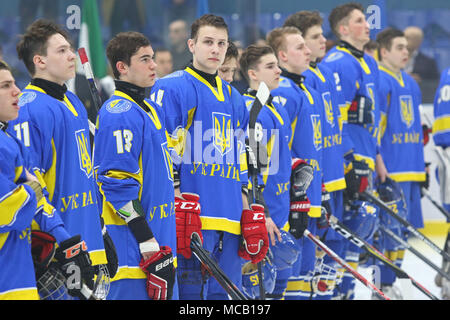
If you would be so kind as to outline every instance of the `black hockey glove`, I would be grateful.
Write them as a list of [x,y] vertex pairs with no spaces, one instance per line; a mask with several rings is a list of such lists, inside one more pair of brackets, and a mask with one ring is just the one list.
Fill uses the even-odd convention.
[[[60,243],[60,246],[56,249],[55,257],[57,260],[67,279],[67,288],[70,295],[84,300],[91,298],[85,296],[84,292],[83,284],[87,286],[90,290],[93,290],[94,282],[94,277],[95,271],[88,252],[86,243],[82,241],[80,235],[76,235]],[[76,276],[81,276],[81,280]]]
[[330,226],[329,222],[329,218],[332,213],[331,205],[330,202],[331,198],[330,193],[327,192],[323,184],[322,186],[322,190],[321,215],[317,221],[317,227],[320,229],[324,229],[329,227]]
[[355,160],[353,160],[349,167],[349,171],[345,175],[346,184],[347,186],[346,191],[348,199],[358,199],[358,194],[365,191],[369,184],[369,176],[372,172],[366,162]]
[[301,238],[308,225],[308,215],[310,208],[310,202],[306,194],[306,192],[313,178],[313,168],[301,159],[293,159],[292,164],[292,169],[290,181],[290,210],[288,222],[289,222],[289,232],[297,239]]
[[353,124],[368,124],[370,125],[374,123],[373,107],[371,99],[365,96],[357,95],[352,102],[348,110],[348,115],[347,122]]
[[[425,171],[426,177],[425,181],[423,181],[419,183],[421,188],[423,188],[427,190],[429,189],[430,182],[429,171],[429,166],[432,164],[429,162],[425,162]],[[421,191],[421,197],[425,196],[424,195]]]

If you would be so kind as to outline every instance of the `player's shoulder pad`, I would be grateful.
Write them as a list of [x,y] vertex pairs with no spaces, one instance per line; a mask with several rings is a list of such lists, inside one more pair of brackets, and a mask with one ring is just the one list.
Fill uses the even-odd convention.
[[37,93],[34,91],[23,91],[20,95],[18,105],[21,107],[35,100],[37,96]]
[[279,87],[283,87],[285,88],[292,87],[292,83],[291,82],[288,78],[281,76],[279,80]]
[[344,53],[340,51],[335,51],[331,52],[325,57],[324,61],[328,63],[336,61],[342,59],[344,57]]
[[160,79],[167,79],[174,78],[178,78],[183,76],[184,72],[183,70],[178,70],[176,71],[171,73],[167,75]]
[[105,110],[110,113],[115,114],[123,113],[128,111],[130,110],[132,106],[132,102],[128,100],[121,98],[116,98],[112,97],[105,105]]

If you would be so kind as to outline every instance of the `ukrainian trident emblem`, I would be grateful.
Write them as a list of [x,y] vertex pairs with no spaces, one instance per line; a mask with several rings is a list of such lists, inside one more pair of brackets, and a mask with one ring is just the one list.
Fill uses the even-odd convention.
[[220,152],[222,156],[231,151],[232,147],[232,117],[228,114],[213,112],[212,114],[213,118],[213,122],[214,132],[213,130],[214,147]]

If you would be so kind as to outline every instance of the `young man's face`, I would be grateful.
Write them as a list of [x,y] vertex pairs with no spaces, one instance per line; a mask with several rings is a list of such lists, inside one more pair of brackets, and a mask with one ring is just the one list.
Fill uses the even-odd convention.
[[169,74],[173,71],[173,62],[171,53],[168,51],[160,51],[156,53],[155,54],[155,58],[154,60],[157,66],[156,67],[156,72],[158,77],[161,78]]
[[409,54],[407,47],[408,43],[405,37],[397,37],[392,39],[391,47],[390,51],[385,48],[381,49],[382,61],[384,61],[395,69],[398,70],[402,69],[405,67],[408,60]]
[[4,122],[16,119],[18,116],[18,112],[20,108],[18,104],[19,100],[20,89],[15,85],[15,81],[10,71],[6,70],[0,70],[0,121]]
[[309,28],[304,35],[304,39],[307,46],[311,51],[311,60],[315,60],[318,58],[323,58],[326,52],[326,39],[323,35],[323,30],[320,25],[316,25]]
[[145,88],[146,87],[150,87],[154,85],[156,77],[156,64],[153,59],[154,52],[151,46],[145,46],[147,47],[142,47],[131,57],[129,66],[124,66],[125,69],[121,79],[129,82],[137,86]]
[[230,58],[225,60],[218,70],[218,76],[222,79],[230,83],[233,81],[233,78],[237,68],[237,59],[233,57]]
[[253,80],[259,87],[259,82],[264,82],[268,87],[270,91],[278,88],[279,84],[279,80],[281,72],[280,68],[278,66],[278,60],[274,54],[266,54],[260,58],[259,62],[254,70],[250,70],[249,76],[251,80]]
[[307,46],[303,37],[299,34],[287,34],[285,41],[286,45],[285,58],[287,64],[293,73],[300,74],[304,72],[304,71],[308,69],[311,58],[311,50]]
[[75,77],[76,65],[76,56],[69,42],[60,34],[58,33],[51,36],[47,41],[47,52],[46,56],[35,55],[39,57],[37,65],[35,63],[37,76],[44,75],[46,79],[57,83],[61,85],[68,80]]
[[349,15],[348,20],[348,24],[344,27],[346,30],[345,32],[352,41],[358,44],[363,45],[368,42],[369,42],[370,38],[370,30],[368,22],[366,20],[364,13],[357,9],[354,9]]
[[196,39],[189,39],[188,44],[189,48],[193,55],[193,63],[194,67],[204,72],[212,74],[216,73],[219,67],[223,64],[228,46],[228,35],[226,29],[221,29],[211,26],[203,26],[199,28]]

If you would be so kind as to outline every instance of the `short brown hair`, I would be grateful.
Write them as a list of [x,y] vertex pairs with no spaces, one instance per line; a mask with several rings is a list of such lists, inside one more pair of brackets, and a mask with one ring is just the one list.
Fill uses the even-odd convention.
[[273,49],[269,46],[265,45],[260,46],[256,45],[251,45],[246,49],[244,50],[239,60],[240,68],[243,74],[247,81],[249,81],[248,70],[255,69],[259,62],[262,56],[269,54],[275,54]]
[[52,21],[44,19],[38,19],[29,26],[24,34],[20,36],[20,39],[16,47],[16,49],[19,59],[23,61],[27,69],[32,77],[36,71],[33,58],[36,54],[44,56],[47,56],[48,39],[55,34],[61,34],[70,44],[71,42],[67,32],[61,27]]
[[117,69],[116,65],[119,60],[130,66],[131,58],[140,48],[149,46],[151,45],[149,40],[146,36],[138,32],[130,31],[128,32],[121,32],[116,35],[108,42],[106,50],[106,54],[112,69],[115,78],[119,80],[120,73]]
[[219,29],[225,29],[227,33],[227,35],[229,34],[227,25],[223,18],[219,16],[211,14],[206,14],[195,20],[191,26],[191,34],[190,38],[196,41],[199,29],[203,26],[210,26],[215,27]]
[[339,33],[338,28],[342,21],[349,18],[350,13],[354,10],[359,10],[364,13],[364,9],[362,5],[358,3],[352,2],[351,2],[336,7],[332,10],[328,18],[330,26],[331,29],[336,36],[337,38],[341,38]]
[[295,27],[287,26],[289,27],[284,27],[276,28],[269,32],[267,36],[267,42],[269,45],[273,50],[274,51],[276,56],[278,57],[278,52],[281,50],[285,50],[286,48],[286,43],[285,39],[286,35],[291,34],[302,34],[300,30]]
[[295,27],[299,29],[304,35],[307,33],[308,29],[312,27],[317,25],[322,26],[323,20],[318,11],[299,11],[289,16],[285,21],[283,27]]
[[384,48],[390,51],[392,47],[392,42],[394,38],[401,37],[405,37],[404,32],[398,29],[392,28],[387,28],[382,31],[378,33],[376,38],[376,42],[378,45],[378,56],[380,60],[382,59],[381,54],[381,48]]
[[238,50],[236,46],[233,42],[229,40],[228,42],[228,46],[224,61],[226,61],[229,59],[233,58],[238,59],[239,55],[239,54]]

